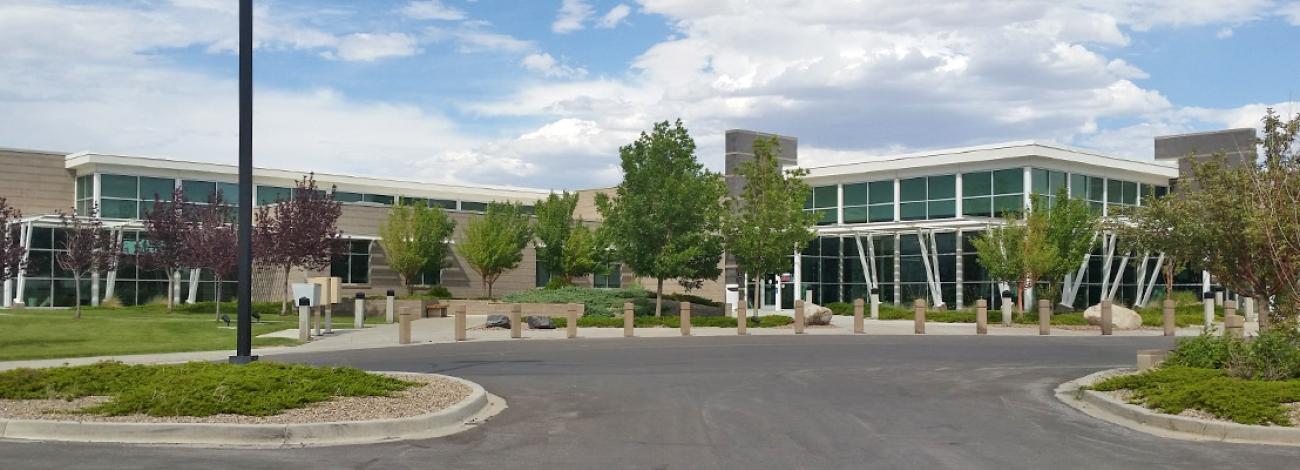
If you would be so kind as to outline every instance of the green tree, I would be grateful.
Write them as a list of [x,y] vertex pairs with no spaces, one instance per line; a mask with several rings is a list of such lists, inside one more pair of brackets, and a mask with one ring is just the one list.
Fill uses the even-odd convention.
[[1084,257],[1090,254],[1095,244],[1095,235],[1099,227],[1099,218],[1091,209],[1087,202],[1079,198],[1071,198],[1063,187],[1050,202],[1039,194],[1033,197],[1030,218],[1043,217],[1042,224],[1046,241],[1053,247],[1054,255],[1045,259],[1048,264],[1042,272],[1040,279],[1047,282],[1047,287],[1043,293],[1043,298],[1058,298],[1061,285],[1066,276],[1077,269]]
[[573,225],[567,238],[560,269],[564,276],[567,283],[572,283],[572,278],[586,276],[596,272],[600,262],[599,252],[597,248],[596,239],[592,231],[580,221]]
[[[783,171],[777,158],[780,151],[779,140],[773,138],[755,140],[753,147],[754,159],[738,165],[737,175],[744,178],[745,184],[739,197],[727,198],[728,210],[723,231],[729,253],[733,255],[741,271],[753,277],[755,291],[760,292],[763,276],[787,269],[792,253],[800,252],[816,234],[812,228],[820,218],[819,213],[804,211],[804,203],[812,189],[801,178],[808,173],[803,168]],[[756,296],[756,308],[761,307],[761,296]]]
[[1025,225],[1019,221],[1015,214],[1008,214],[1004,216],[1007,222],[1003,225],[992,225],[971,241],[976,250],[977,260],[987,273],[989,280],[1014,286],[1019,290],[1023,289],[1024,275],[1024,245],[1027,230]]
[[483,216],[470,220],[466,225],[462,241],[456,245],[456,249],[479,275],[485,287],[486,295],[492,298],[492,288],[497,279],[506,271],[516,268],[522,259],[524,249],[532,238],[528,215],[520,203],[505,203],[491,202]]
[[535,207],[535,221],[533,231],[537,240],[536,251],[538,262],[552,274],[562,276],[566,284],[570,284],[574,274],[566,271],[564,265],[568,240],[573,233],[574,223],[573,215],[578,201],[578,194],[564,192],[560,194],[552,193],[544,200],[538,202]]
[[1049,298],[1059,293],[1061,282],[1093,248],[1093,235],[1098,227],[1098,217],[1090,211],[1086,202],[1070,197],[1063,190],[1051,201],[1040,195],[1035,195],[1031,202],[1031,209],[1023,218],[1015,213],[1004,213],[1005,226],[992,227],[973,241],[979,262],[988,270],[990,279],[1016,286],[1020,312],[1026,311],[1024,291],[1044,280],[1047,284],[1042,297]]
[[456,223],[444,213],[441,207],[413,206],[399,205],[392,208],[385,222],[380,228],[381,239],[379,243],[385,252],[389,267],[399,274],[408,295],[412,295],[414,279],[422,272],[444,267],[449,250],[448,240],[453,232]]
[[1163,254],[1164,258],[1160,268],[1165,281],[1165,300],[1171,299],[1175,274],[1199,264],[1202,258],[1203,244],[1202,225],[1195,219],[1195,210],[1188,198],[1173,195],[1157,196],[1153,193],[1143,196],[1141,206],[1119,206],[1114,217],[1105,223],[1105,228],[1115,233],[1120,244],[1127,250],[1149,254]]
[[715,279],[721,272],[719,265],[723,249],[720,231],[724,208],[722,202],[727,190],[720,174],[706,170],[695,157],[695,144],[680,119],[673,125],[666,121],[655,124],[652,132],[642,134],[635,142],[620,148],[621,166],[625,177],[612,196],[597,194],[596,203],[616,256],[640,276],[656,279],[656,316],[661,315],[664,279]]

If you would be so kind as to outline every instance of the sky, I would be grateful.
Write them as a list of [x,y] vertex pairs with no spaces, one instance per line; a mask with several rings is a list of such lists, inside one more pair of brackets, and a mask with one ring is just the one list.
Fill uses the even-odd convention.
[[[1300,0],[1092,0],[1088,1],[844,0],[256,0],[255,5],[255,159],[257,166],[456,183],[567,189],[613,186],[620,180],[618,150],[659,121],[681,119],[697,142],[697,155],[710,169],[721,170],[724,130],[739,128],[797,136],[801,166],[815,166],[897,153],[1035,139],[1135,159],[1151,159],[1153,136],[1257,125],[1267,107],[1292,115],[1300,110]],[[110,153],[230,163],[237,162],[237,0],[0,0],[0,147]]]

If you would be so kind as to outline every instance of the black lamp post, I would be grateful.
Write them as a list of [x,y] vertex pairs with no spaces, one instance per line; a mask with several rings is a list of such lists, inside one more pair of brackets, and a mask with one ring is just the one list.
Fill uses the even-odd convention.
[[252,157],[252,114],[253,9],[252,0],[240,0],[239,9],[239,195],[238,222],[238,287],[237,292],[238,308],[236,353],[228,359],[235,364],[246,364],[257,360],[257,356],[251,355],[252,271],[252,220],[253,198]]

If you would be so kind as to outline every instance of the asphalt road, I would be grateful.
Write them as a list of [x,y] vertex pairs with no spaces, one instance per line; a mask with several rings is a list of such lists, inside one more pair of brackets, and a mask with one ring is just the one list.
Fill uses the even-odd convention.
[[450,344],[276,357],[280,361],[352,365],[368,369],[436,372],[465,377],[506,398],[510,408],[486,424],[468,432],[440,439],[371,445],[282,450],[242,450],[0,441],[0,468],[237,468],[241,469],[342,468],[522,468],[783,469],[806,468],[1015,469],[1299,468],[1300,448],[1196,442],[1159,438],[1093,419],[1058,402],[1051,393],[1057,384],[1102,369],[1131,365],[1135,349],[1170,346],[1166,338],[917,337],[903,336],[815,337],[788,336],[586,340]]

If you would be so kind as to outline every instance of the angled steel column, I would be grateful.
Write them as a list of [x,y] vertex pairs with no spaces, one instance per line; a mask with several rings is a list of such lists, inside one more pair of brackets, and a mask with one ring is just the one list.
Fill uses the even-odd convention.
[[1159,276],[1161,272],[1161,268],[1165,257],[1165,253],[1160,253],[1157,258],[1151,278],[1147,284],[1145,293],[1141,298],[1140,302],[1137,306],[1140,308],[1145,306],[1149,302],[1152,295],[1154,286],[1158,283]]

